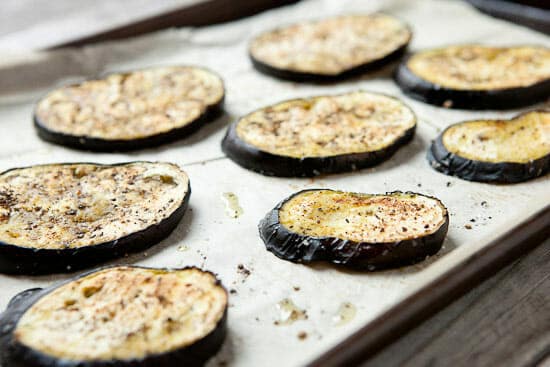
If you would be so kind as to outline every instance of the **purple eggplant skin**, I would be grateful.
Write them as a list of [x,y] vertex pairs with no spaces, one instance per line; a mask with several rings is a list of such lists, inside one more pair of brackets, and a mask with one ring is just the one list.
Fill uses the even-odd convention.
[[77,361],[57,358],[32,349],[16,341],[13,334],[19,320],[30,307],[44,296],[65,284],[93,273],[108,268],[104,267],[82,274],[53,286],[45,289],[37,288],[27,290],[20,293],[11,300],[7,308],[0,316],[0,366],[11,367],[151,367],[198,366],[202,366],[214,355],[220,350],[227,333],[227,308],[214,330],[200,340],[186,347],[160,354],[149,355],[142,359],[127,360]]
[[502,183],[502,184],[523,182],[547,174],[550,170],[550,154],[543,157],[526,163],[506,162],[501,162],[497,163],[480,161],[473,160],[459,156],[448,151],[444,145],[442,139],[446,129],[433,141],[427,153],[427,159],[432,168],[440,172],[450,176],[455,176],[465,180],[490,183]]
[[[40,275],[58,273],[69,273],[95,265],[112,259],[121,257],[131,253],[139,252],[151,247],[167,237],[177,226],[186,212],[191,192],[190,182],[187,188],[187,193],[179,207],[167,218],[142,230],[109,242],[77,248],[57,249],[35,249],[31,247],[22,247],[0,241],[0,273],[18,275]],[[126,165],[127,162],[108,166]],[[0,173],[2,175],[19,167]],[[61,163],[69,165],[75,163]],[[98,163],[89,163],[96,165]]]
[[325,74],[319,74],[295,71],[274,67],[262,62],[257,59],[249,52],[249,57],[254,68],[261,73],[280,79],[297,82],[318,83],[328,83],[335,82],[351,78],[368,72],[372,72],[380,69],[400,59],[406,52],[410,39],[407,43],[382,58],[368,62],[344,71],[338,74],[331,75]]
[[416,125],[409,129],[391,145],[378,151],[337,155],[335,156],[298,158],[276,155],[259,149],[239,138],[236,129],[238,121],[230,126],[222,142],[222,151],[233,161],[245,168],[267,176],[290,177],[313,177],[319,175],[353,171],[377,165],[388,159],[402,146],[411,141],[415,133]]
[[45,141],[56,144],[79,150],[101,152],[117,152],[130,151],[156,147],[165,144],[180,140],[192,134],[197,131],[206,124],[215,120],[223,114],[224,96],[217,104],[210,106],[194,121],[182,127],[173,129],[169,131],[159,134],[137,139],[121,140],[112,140],[83,136],[78,136],[54,131],[49,129],[41,122],[36,113],[33,114],[33,121],[39,137]]
[[475,110],[485,110],[489,109],[500,110],[519,108],[535,104],[546,100],[550,94],[550,78],[527,87],[523,87],[489,90],[466,90],[450,89],[431,83],[417,75],[408,68],[407,63],[410,56],[403,59],[397,68],[394,74],[394,79],[405,94],[414,99],[433,105],[449,108]]
[[[307,189],[296,193],[281,202],[265,216],[259,225],[260,236],[268,250],[281,259],[297,263],[326,262],[361,271],[367,270],[372,271],[400,267],[418,263],[435,254],[440,250],[447,233],[449,224],[449,216],[446,210],[444,223],[434,233],[422,237],[393,242],[379,243],[358,242],[332,237],[313,237],[294,233],[279,222],[279,212],[283,205],[295,196],[308,191],[325,190],[323,189]],[[415,194],[410,191],[406,194]],[[389,195],[398,192],[390,192]]]

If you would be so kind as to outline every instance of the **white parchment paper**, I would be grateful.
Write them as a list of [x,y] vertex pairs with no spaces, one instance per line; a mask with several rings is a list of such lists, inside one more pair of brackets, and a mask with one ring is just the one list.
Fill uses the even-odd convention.
[[[299,84],[277,80],[254,71],[247,57],[247,43],[255,33],[287,23],[337,14],[382,10],[406,20],[415,31],[411,50],[453,43],[475,42],[496,45],[527,43],[550,45],[550,40],[542,34],[482,15],[463,2],[444,0],[390,1],[310,0],[232,23],[195,30],[186,29],[168,30],[137,39],[91,46],[80,49],[28,54],[0,54],[0,169],[50,162],[93,161],[104,163],[134,160],[161,160],[180,164],[190,175],[192,190],[189,211],[177,229],[169,238],[148,251],[111,263],[132,263],[163,267],[198,265],[217,273],[227,288],[237,291],[230,298],[228,338],[221,353],[211,362],[212,366],[225,363],[237,366],[294,366],[304,364],[424,285],[484,247],[487,243],[550,203],[549,177],[515,185],[493,185],[467,182],[435,172],[426,162],[425,153],[430,141],[446,126],[457,121],[482,117],[510,117],[519,111],[497,112],[493,111],[473,112],[441,109],[414,101],[404,96],[390,78],[391,68],[340,83],[323,85]],[[74,151],[40,141],[34,131],[31,120],[34,101],[53,87],[107,72],[167,64],[196,64],[208,67],[222,75],[226,84],[226,115],[187,139],[155,149],[122,154],[102,154]],[[244,170],[223,156],[219,146],[227,124],[247,112],[284,99],[361,89],[391,94],[401,98],[413,108],[419,119],[417,133],[412,143],[401,149],[393,158],[373,169],[313,179],[287,179],[266,177]],[[373,193],[397,190],[410,190],[439,197],[449,209],[451,222],[448,237],[441,252],[421,264],[396,270],[370,273],[351,272],[325,265],[304,266],[282,261],[266,251],[257,233],[257,222],[278,202],[295,191],[314,186]],[[0,309],[4,308],[12,296],[28,287],[46,286],[69,275],[34,277],[0,275]],[[273,325],[281,316],[275,304],[287,297],[307,312],[308,318],[289,325]],[[222,198],[224,191],[237,194],[244,214],[235,220],[226,215]],[[342,302],[352,302],[358,313],[348,324],[336,326],[333,319]],[[237,270],[240,263],[250,270],[249,275]],[[308,334],[303,340],[296,337],[301,331]]]

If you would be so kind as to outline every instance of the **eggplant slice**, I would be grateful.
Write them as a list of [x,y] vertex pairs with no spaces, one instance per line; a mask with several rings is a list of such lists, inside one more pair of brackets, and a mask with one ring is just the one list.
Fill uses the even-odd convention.
[[260,235],[268,250],[281,259],[301,263],[323,261],[363,270],[375,270],[412,264],[421,261],[440,250],[448,229],[449,219],[447,210],[438,199],[414,193],[393,192],[383,195],[376,195],[320,189],[313,189],[298,192],[278,204],[259,224]]
[[249,54],[255,68],[261,72],[280,78],[298,81],[327,81],[341,79],[375,69],[387,64],[403,55],[413,35],[406,24],[391,16],[377,13],[369,15],[351,15],[335,17],[317,21],[297,24],[269,31],[258,36],[250,43]]
[[405,93],[415,99],[428,103],[449,108],[476,109],[509,109],[531,105],[547,99],[550,95],[550,49],[540,46],[523,46],[499,48],[479,45],[459,45],[419,52],[403,60],[396,72],[395,77],[397,83]]
[[6,310],[0,317],[0,361],[5,367],[95,367],[116,366],[148,367],[201,366],[220,349],[226,334],[227,304],[228,298],[224,288],[212,273],[195,268],[173,269],[162,269],[123,266],[100,269],[77,277],[47,289],[34,289],[14,298]]
[[260,109],[245,116],[230,126],[222,144],[222,149],[226,155],[238,164],[248,169],[270,176],[307,177],[322,174],[350,171],[375,165],[389,158],[403,145],[412,139],[416,125],[416,118],[411,109],[395,98],[380,94],[359,91],[335,96],[321,96],[304,99],[290,100]]
[[120,151],[140,149],[159,145],[186,137],[221,114],[224,97],[224,87],[221,78],[214,73],[202,68],[187,66],[151,68],[127,73],[112,74],[102,79],[86,81],[76,85],[66,86],[51,92],[40,101],[35,109],[34,120],[39,136],[44,140],[78,149],[97,151]]
[[432,144],[428,152],[428,160],[433,168],[445,174],[459,177],[465,180],[496,183],[516,183],[542,176],[550,172],[550,110],[536,110],[521,114],[509,120],[476,120],[463,122],[452,125],[442,132]]
[[147,248],[161,241],[173,231],[185,213],[190,195],[189,177],[178,166],[167,163],[133,162],[115,165],[103,165],[84,163],[43,165],[12,169],[0,174],[0,272],[16,274],[39,274],[71,271]]

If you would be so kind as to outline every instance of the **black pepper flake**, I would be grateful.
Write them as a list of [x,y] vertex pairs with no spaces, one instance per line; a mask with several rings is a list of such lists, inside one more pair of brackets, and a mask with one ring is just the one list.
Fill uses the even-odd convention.
[[300,331],[297,336],[299,340],[305,340],[307,338],[308,334],[304,331]]
[[472,227],[470,224],[467,224],[463,226],[465,227],[465,228],[469,230],[473,228]]
[[244,264],[240,264],[237,266],[238,272],[238,273],[242,274],[245,278],[249,276],[251,273],[252,272],[243,265]]

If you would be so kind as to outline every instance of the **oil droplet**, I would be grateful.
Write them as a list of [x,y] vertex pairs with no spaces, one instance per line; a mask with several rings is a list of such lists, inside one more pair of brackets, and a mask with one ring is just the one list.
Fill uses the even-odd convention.
[[184,252],[190,249],[189,248],[187,245],[181,245],[179,246],[178,246],[177,250],[180,252]]
[[336,314],[333,318],[333,321],[335,325],[340,326],[347,324],[349,322],[355,317],[356,313],[356,308],[352,303],[348,302],[343,302],[339,307]]
[[225,203],[225,210],[228,216],[232,218],[237,218],[243,213],[243,209],[239,206],[238,198],[237,197],[234,193],[230,192],[222,193],[222,197]]
[[293,301],[287,298],[285,298],[276,304],[280,317],[278,321],[274,321],[276,325],[288,325],[298,320],[304,320],[308,319],[306,311],[301,309],[295,305]]

